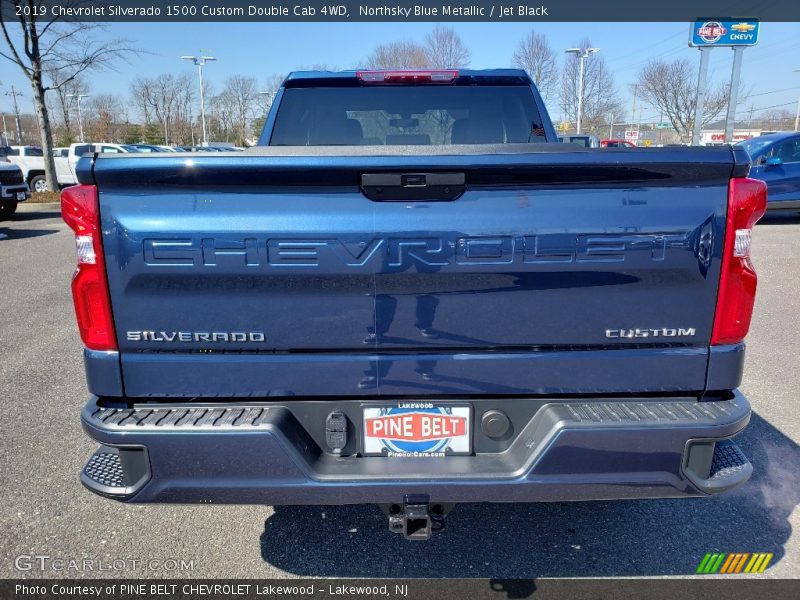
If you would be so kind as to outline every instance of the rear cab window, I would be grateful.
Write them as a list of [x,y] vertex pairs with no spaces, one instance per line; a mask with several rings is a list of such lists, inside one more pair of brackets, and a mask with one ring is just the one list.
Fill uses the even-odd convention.
[[293,87],[285,88],[277,113],[269,146],[382,145],[429,145],[539,143],[547,141],[533,92],[528,85],[407,85]]

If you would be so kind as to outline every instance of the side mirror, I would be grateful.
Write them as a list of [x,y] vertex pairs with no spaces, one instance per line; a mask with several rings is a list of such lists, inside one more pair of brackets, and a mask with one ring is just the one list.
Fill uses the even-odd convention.
[[766,160],[765,165],[767,167],[774,167],[779,166],[783,163],[782,162],[781,158],[777,157],[771,157]]

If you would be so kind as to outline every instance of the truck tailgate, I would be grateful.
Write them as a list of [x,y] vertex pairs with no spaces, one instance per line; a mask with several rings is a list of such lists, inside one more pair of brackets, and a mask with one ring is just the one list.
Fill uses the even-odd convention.
[[[703,391],[718,284],[728,185],[735,164],[730,148],[635,151],[554,151],[543,152],[489,153],[485,147],[420,155],[394,150],[324,148],[325,155],[274,148],[252,154],[99,157],[81,179],[98,184],[108,279],[126,396],[195,396],[287,395],[591,393]],[[454,200],[371,200],[360,187],[363,174],[421,174],[464,174],[466,190]]]

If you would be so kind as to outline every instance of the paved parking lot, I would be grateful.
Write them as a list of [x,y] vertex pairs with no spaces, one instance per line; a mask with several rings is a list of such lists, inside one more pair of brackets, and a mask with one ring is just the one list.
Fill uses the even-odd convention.
[[[800,448],[800,217],[767,218],[754,233],[754,259],[760,274],[760,289],[750,337],[743,388],[754,408],[753,422],[738,441],[753,462],[756,474],[746,486],[726,496],[693,500],[601,502],[498,506],[464,504],[450,513],[447,530],[427,543],[409,543],[387,531],[384,516],[374,507],[307,507],[123,505],[91,495],[77,482],[80,469],[95,446],[80,431],[79,412],[87,395],[68,282],[74,263],[73,242],[54,205],[26,206],[13,222],[0,223],[0,274],[0,446],[3,454],[0,535],[3,555],[0,576],[97,576],[94,572],[16,571],[15,556],[46,555],[55,558],[96,558],[108,567],[115,559],[129,560],[122,576],[275,577],[295,576],[394,577],[522,577],[680,575],[692,573],[705,552],[775,552],[767,577],[800,577]],[[192,561],[183,572],[167,572],[162,562],[168,559]],[[128,570],[132,560],[152,560],[151,566]]]

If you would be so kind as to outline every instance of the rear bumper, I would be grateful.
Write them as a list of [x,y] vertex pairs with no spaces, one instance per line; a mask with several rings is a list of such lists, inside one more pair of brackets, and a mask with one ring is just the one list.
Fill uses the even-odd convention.
[[[309,415],[339,409],[356,421],[360,401],[299,401],[275,403],[136,405],[132,408],[112,408],[92,397],[82,412],[83,429],[102,446],[84,467],[81,480],[91,491],[121,500],[143,502],[305,504],[401,503],[408,495],[425,495],[433,502],[520,502],[696,496],[724,491],[747,481],[753,469],[730,439],[747,425],[750,417],[750,403],[736,391],[729,400],[698,402],[690,398],[569,400],[512,399],[475,401],[475,455],[440,458],[402,458],[339,456],[324,451]],[[494,451],[480,436],[479,416],[489,407],[512,405],[513,438]],[[349,423],[356,448],[360,423]]]

